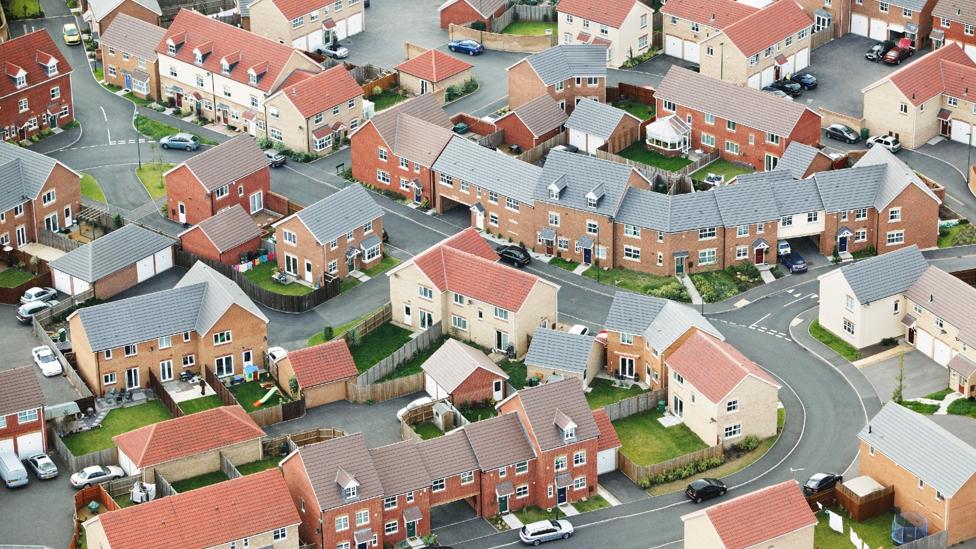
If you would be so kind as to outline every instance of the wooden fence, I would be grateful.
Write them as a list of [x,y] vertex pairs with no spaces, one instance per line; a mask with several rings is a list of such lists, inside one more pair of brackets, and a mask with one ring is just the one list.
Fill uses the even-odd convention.
[[134,484],[142,479],[141,474],[137,474],[105,482],[100,484],[111,497],[115,499],[129,495]]
[[359,375],[356,380],[356,384],[361,385],[376,384],[378,380],[391,373],[399,366],[414,357],[417,353],[430,347],[443,333],[442,324],[438,322],[426,330],[419,333],[405,344],[394,352]]
[[634,167],[640,173],[653,182],[658,178],[664,179],[668,184],[669,189],[678,180],[689,178],[692,173],[714,162],[720,158],[719,151],[714,151],[702,156],[679,170],[673,171],[666,170],[638,162],[633,161],[613,153],[606,151],[604,145],[596,150],[596,156],[602,159]]
[[850,513],[852,520],[859,522],[875,517],[891,509],[894,505],[894,487],[890,486],[862,497],[856,494],[842,484],[836,484],[835,493],[838,504]]
[[57,318],[67,313],[69,309],[75,308],[94,297],[94,290],[90,288],[87,290],[63,300],[51,308],[41,311],[35,314],[33,318],[38,321],[41,325],[47,327],[54,323]]
[[[304,416],[306,412],[305,402],[303,398],[262,408],[247,413],[257,425],[263,427],[284,421]],[[233,394],[216,375],[209,364],[203,364],[204,377],[207,383],[216,393],[224,405],[236,405],[240,403]]]
[[424,389],[424,372],[414,374],[379,383],[365,384],[347,383],[347,399],[352,402],[381,402],[420,391]]
[[156,491],[156,498],[171,496],[179,493],[173,488],[171,483],[158,471],[154,471]]
[[60,233],[56,233],[46,230],[40,230],[36,236],[36,241],[40,244],[67,252],[73,251],[84,244],[82,242],[70,239],[66,236]]
[[80,471],[86,467],[97,465],[112,465],[118,463],[118,451],[116,446],[98,451],[79,456],[75,456],[66,446],[60,436],[53,437],[54,451],[64,460],[69,470],[73,473]]
[[494,18],[492,22],[492,30],[498,33],[502,32],[507,27],[513,22],[518,20],[535,21],[542,21],[547,18],[551,21],[556,21],[556,13],[554,8],[546,6],[538,5],[534,6],[522,4],[513,5],[499,16]]
[[647,392],[604,406],[604,409],[612,421],[615,421],[630,416],[650,410],[656,409],[660,400],[667,400],[667,389],[661,389]]
[[227,406],[231,406],[239,404],[233,394],[217,377],[215,373],[211,368],[210,365],[205,363],[203,366],[204,378],[207,383],[215,392],[220,399],[223,405]]
[[[82,380],[70,362],[54,342],[35,316],[32,320],[33,332],[36,337],[41,341],[42,345],[46,345],[52,350],[62,366],[62,373],[69,383],[82,398],[94,396],[86,383]],[[86,408],[79,408],[83,413]]]
[[52,285],[52,274],[48,271],[34,276],[34,277],[26,282],[15,287],[7,288],[0,288],[0,303],[20,305],[20,299],[23,295],[25,291],[33,287],[48,287]]
[[223,452],[219,452],[220,460],[220,469],[229,479],[233,479],[241,477],[242,475],[236,467],[226,456]]
[[724,450],[722,445],[716,445],[660,463],[649,465],[638,465],[625,456],[622,452],[618,452],[618,469],[631,480],[639,485],[648,478],[681,468],[697,461],[707,459],[720,458],[724,456]]
[[156,396],[168,410],[170,414],[173,418],[181,417],[185,414],[165,388],[156,376],[154,372],[150,368],[149,373],[149,386],[154,392]]
[[270,437],[266,437],[262,439],[262,450],[264,458],[274,455],[280,455],[282,445],[286,445],[289,453],[293,451],[299,447],[345,436],[345,432],[339,429],[333,428],[318,428],[314,429],[285,435]]
[[558,145],[565,145],[568,141],[568,131],[563,131],[558,134],[543,142],[519,154],[517,158],[525,162],[534,163],[540,160],[544,156],[553,148]]
[[829,507],[835,505],[836,501],[836,490],[831,488],[811,495],[804,494],[805,499],[810,508],[815,512],[817,512],[823,507]]
[[387,303],[381,308],[376,310],[373,314],[345,332],[342,336],[347,342],[347,344],[351,346],[388,321],[392,320],[392,303]]
[[947,534],[947,530],[943,530],[939,532],[914,541],[903,544],[899,546],[899,549],[945,549],[948,545]]
[[811,50],[814,50],[833,40],[834,29],[832,22],[831,24],[811,34]]

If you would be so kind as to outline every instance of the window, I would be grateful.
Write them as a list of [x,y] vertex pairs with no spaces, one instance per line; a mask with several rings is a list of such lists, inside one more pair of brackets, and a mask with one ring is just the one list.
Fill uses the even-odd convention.
[[112,350],[110,349],[106,349],[104,352],[104,356],[106,360],[110,360],[112,357]]
[[158,349],[166,349],[172,346],[171,336],[164,336],[159,338],[158,339]]
[[899,106],[899,110],[901,114],[907,114],[908,112],[908,108],[907,103],[902,102]]
[[879,4],[879,10],[884,13],[887,13],[889,10],[889,3],[886,1],[881,1]]
[[42,197],[42,201],[45,206],[52,204],[56,201],[56,190],[52,189],[44,193]]
[[518,201],[513,199],[507,196],[506,201],[506,208],[516,212],[519,211],[519,205]]
[[733,400],[727,401],[726,406],[726,412],[729,413],[735,412],[739,410],[739,401],[737,399]]
[[741,424],[734,424],[732,425],[725,426],[724,431],[724,438],[728,439],[731,438],[737,437],[741,435]]
[[384,533],[388,535],[398,533],[398,521],[395,520],[385,523],[384,528]]
[[964,30],[965,34],[970,36],[974,35],[974,31],[976,31],[976,27],[973,26],[975,25],[969,24],[965,24],[964,26]]
[[564,251],[568,251],[569,247],[569,241],[567,238],[561,237],[557,239],[557,248],[560,250]]
[[942,493],[942,492],[937,490],[936,493],[935,497],[936,501],[940,501],[938,502],[944,501],[944,497]]
[[586,464],[586,451],[579,451],[573,454],[573,462],[574,466],[578,466]]
[[464,485],[472,483],[474,480],[474,476],[473,471],[466,471],[462,472],[460,476],[461,484]]
[[640,238],[641,234],[641,230],[639,226],[624,224],[624,235],[630,237]]
[[381,170],[377,170],[377,181],[385,184],[389,185],[391,181],[390,175],[388,172]]
[[516,462],[515,471],[516,475],[524,474],[528,472],[528,462],[526,461]]
[[950,97],[947,97],[947,102],[949,106],[953,107],[957,106],[958,102],[957,98],[952,96],[948,96]]
[[115,66],[109,64],[108,68],[108,72],[109,76],[115,77],[117,75],[116,68]]
[[466,318],[456,315],[452,315],[452,327],[458,330],[467,331],[468,325]]
[[516,493],[516,498],[521,499],[527,497],[529,492],[528,485],[520,485],[516,488],[515,495]]
[[291,245],[297,245],[297,236],[294,232],[287,230],[283,230],[283,240],[287,243]]
[[728,120],[726,124],[727,130],[731,132],[735,132],[737,126],[736,122],[729,120]]
[[597,222],[592,220],[586,220],[586,230],[587,234],[591,234],[596,235],[599,231]]
[[361,526],[369,523],[369,510],[358,510],[355,515],[355,522],[356,526]]
[[18,102],[18,108],[19,112],[25,112],[29,109],[29,105],[28,100],[27,98],[21,98]]
[[748,237],[749,235],[749,225],[739,225],[736,230],[737,234],[735,235],[738,237]]
[[225,331],[213,334],[213,339],[214,345],[220,345],[228,343],[232,341],[232,333],[229,329]]
[[735,256],[736,260],[742,260],[748,258],[748,246],[736,246],[736,252]]
[[421,298],[428,300],[433,300],[433,292],[431,288],[424,286],[418,286],[418,293]]
[[349,524],[348,515],[343,515],[335,517],[335,531],[343,531],[349,529]]
[[662,103],[662,108],[667,111],[674,112],[676,108],[675,103],[671,101],[665,100]]
[[936,317],[934,321],[935,325],[940,329],[944,329],[944,321],[941,317]]
[[818,221],[818,213],[819,212],[816,211],[812,212],[808,212],[807,215],[807,223],[814,223]]
[[187,368],[195,366],[195,354],[189,354],[182,357],[182,367]]
[[507,466],[503,466],[498,469],[498,474],[499,478],[505,478],[507,475]]
[[854,210],[855,214],[854,220],[866,220],[868,216],[867,214],[868,212],[867,208],[860,208]]
[[735,155],[739,155],[740,148],[737,142],[726,140],[725,143],[725,152]]
[[710,125],[714,125],[715,121],[715,117],[713,114],[709,113],[705,113],[704,115],[704,119],[705,123]]
[[27,423],[36,421],[38,418],[38,413],[36,407],[35,409],[24,411],[18,412],[18,420],[17,418],[19,424]]
[[912,10],[908,8],[903,8],[903,16],[907,18],[911,18],[912,16]]
[[899,230],[897,231],[891,231],[887,232],[886,237],[886,245],[896,245],[904,243],[904,230]]
[[138,350],[136,344],[129,344],[124,346],[124,356],[128,357],[137,355]]
[[555,212],[548,212],[548,222],[550,226],[558,227],[560,223],[560,214]]
[[855,301],[853,297],[854,296],[847,295],[846,298],[845,304],[845,308],[849,311],[853,311],[855,306]]
[[[401,157],[399,162],[400,168],[405,170],[409,170],[409,166],[410,162],[405,158]],[[443,176],[445,174],[441,174],[443,178]]]
[[716,142],[714,136],[710,134],[702,133],[701,136],[701,143],[703,146],[714,147]]
[[507,321],[509,318],[509,311],[505,309],[495,306],[494,309],[494,316],[499,319]]
[[596,208],[598,205],[598,199],[594,197],[588,196],[586,197],[587,203],[587,207],[592,208]]
[[117,383],[117,377],[115,372],[111,372],[103,375],[103,385],[109,385]]
[[716,238],[716,227],[705,228],[699,229],[699,240],[703,240]]
[[632,345],[633,343],[633,336],[632,334],[624,333],[620,333],[619,340],[620,338],[620,343],[626,345]]
[[556,92],[560,92],[564,90],[564,82],[562,81],[558,81],[554,86],[554,88]]
[[272,139],[279,142],[283,140],[283,135],[281,130],[277,128],[272,127],[269,134]]
[[465,296],[462,294],[456,293],[453,293],[453,302],[458,305],[464,305],[465,300]]
[[386,162],[388,159],[388,153],[385,149],[381,148],[378,148],[378,156],[379,160]]
[[397,496],[391,496],[384,499],[384,510],[395,509],[397,506]]
[[554,467],[555,471],[563,471],[567,469],[568,465],[568,461],[566,456],[560,456],[555,458],[554,463]]
[[55,86],[50,89],[50,96],[52,100],[60,98],[60,88],[59,86]]
[[845,318],[843,321],[843,330],[851,335],[855,335],[855,327],[853,322]]
[[495,213],[489,213],[489,224],[497,227],[499,224],[499,219],[497,214]]
[[346,541],[345,542],[341,542],[336,545],[336,549],[350,549],[350,542]]
[[432,482],[432,492],[439,492],[445,490],[445,479],[437,479]]
[[640,261],[641,253],[641,249],[636,247],[627,245],[628,246],[624,246],[624,257],[629,260],[636,261]]
[[280,528],[273,530],[272,535],[273,542],[274,541],[284,540],[287,539],[287,532],[286,528]]
[[698,259],[699,265],[708,265],[716,263],[716,249],[708,249],[706,250],[700,250],[699,252]]
[[[648,35],[644,34],[645,35],[641,35],[638,39],[638,48],[641,49],[646,48],[648,44]],[[642,18],[645,17],[642,14]]]
[[301,27],[304,23],[304,16],[300,16],[295,18],[291,21],[292,28],[297,28]]
[[690,24],[690,28],[692,32],[699,32],[700,28],[700,26],[698,22],[691,22]]
[[776,135],[767,131],[765,139],[767,143],[777,145],[780,143],[780,136]]
[[920,478],[919,477],[917,484],[919,489],[924,489],[924,481]]
[[895,207],[890,209],[889,210],[889,222],[897,222],[901,220],[901,207]]

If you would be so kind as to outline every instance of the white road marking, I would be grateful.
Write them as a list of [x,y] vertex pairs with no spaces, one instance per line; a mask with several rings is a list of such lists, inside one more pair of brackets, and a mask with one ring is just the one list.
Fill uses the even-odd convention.
[[771,315],[771,313],[768,313],[762,317],[748,327],[752,328],[756,326],[762,321]]
[[947,193],[945,196],[950,199],[959,204],[960,205],[964,205],[965,203],[961,200],[960,200],[953,196]]
[[796,297],[796,299],[790,301],[783,305],[784,308],[788,307],[793,304],[805,299],[805,297],[803,297],[801,293],[800,295]]

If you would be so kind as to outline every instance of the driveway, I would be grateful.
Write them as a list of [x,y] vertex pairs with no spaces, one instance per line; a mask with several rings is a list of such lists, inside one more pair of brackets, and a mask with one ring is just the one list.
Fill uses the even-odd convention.
[[605,489],[622,503],[629,503],[648,498],[647,493],[639,487],[632,481],[619,471],[614,471],[599,476],[598,483]]
[[431,508],[430,515],[431,530],[438,538],[438,542],[442,545],[448,545],[455,542],[493,534],[497,531],[484,519],[477,516],[473,508],[462,500]]
[[[940,365],[917,350],[904,354],[904,375],[903,398],[918,398],[945,388],[948,380],[946,368]],[[874,387],[881,401],[885,402],[891,399],[893,393],[897,386],[897,377],[899,373],[899,358],[896,357],[859,369]]]
[[0,370],[6,370],[26,366],[31,367],[40,383],[45,399],[45,405],[49,406],[76,400],[81,397],[63,376],[47,377],[42,376],[38,368],[34,365],[31,353],[32,348],[41,345],[41,341],[34,335],[31,326],[20,324],[15,315],[16,305],[0,305],[0,349],[4,349],[4,360],[0,362]]
[[69,483],[67,467],[55,454],[54,459],[60,471],[60,475],[54,479],[41,481],[31,475],[28,486],[14,490],[0,487],[0,516],[4,517],[3,526],[0,530],[0,546],[9,547],[17,546],[26,547],[66,547],[72,537],[74,490]]

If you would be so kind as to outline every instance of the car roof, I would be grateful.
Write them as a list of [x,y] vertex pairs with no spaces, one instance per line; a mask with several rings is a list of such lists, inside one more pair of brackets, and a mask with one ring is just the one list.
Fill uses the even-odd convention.
[[550,520],[543,520],[527,524],[526,527],[531,531],[535,531],[540,530],[544,528],[550,528],[554,526]]

